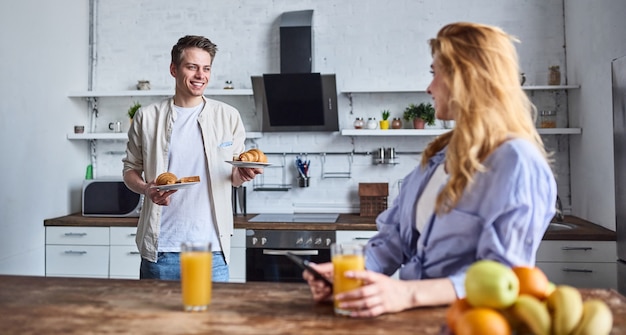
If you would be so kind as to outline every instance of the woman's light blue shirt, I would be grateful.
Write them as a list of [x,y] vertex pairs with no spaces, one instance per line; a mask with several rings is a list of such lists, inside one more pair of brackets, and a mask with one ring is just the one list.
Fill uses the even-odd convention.
[[433,215],[421,233],[416,230],[416,202],[438,165],[443,164],[445,159],[445,149],[433,156],[425,167],[418,166],[404,178],[400,192],[391,206],[376,218],[378,234],[369,241],[366,253],[366,268],[389,275],[400,269],[400,278],[404,280],[438,278],[448,278],[453,282],[458,297],[465,297],[464,281],[466,269],[474,262],[483,259],[495,260],[509,266],[522,265],[534,265],[537,250],[550,221],[554,215],[557,192],[555,179],[548,163],[536,147],[529,141],[522,139],[512,139],[500,145],[483,163],[487,170],[475,174],[474,182],[467,188],[454,209],[442,215]]

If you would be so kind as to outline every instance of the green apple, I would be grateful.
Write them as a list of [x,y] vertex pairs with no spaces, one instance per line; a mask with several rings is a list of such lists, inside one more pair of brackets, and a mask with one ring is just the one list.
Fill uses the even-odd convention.
[[498,262],[491,260],[480,260],[471,265],[466,272],[465,287],[467,300],[473,307],[506,308],[512,305],[516,300],[519,294],[519,280],[511,268]]

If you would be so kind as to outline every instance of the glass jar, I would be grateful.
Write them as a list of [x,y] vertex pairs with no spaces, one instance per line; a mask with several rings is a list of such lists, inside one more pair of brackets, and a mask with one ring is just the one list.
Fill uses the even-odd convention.
[[368,120],[367,124],[367,128],[370,129],[377,129],[378,125],[378,123],[374,117],[370,117]]
[[541,112],[540,110],[539,121],[539,127],[542,128],[556,128],[556,111],[554,110],[542,110]]
[[549,77],[548,84],[551,85],[560,85],[561,81],[561,75],[559,66],[550,66],[549,69]]
[[402,129],[403,124],[400,118],[393,118],[391,125],[392,129]]
[[354,128],[357,129],[362,129],[365,125],[365,123],[362,117],[357,117],[355,121],[354,122]]

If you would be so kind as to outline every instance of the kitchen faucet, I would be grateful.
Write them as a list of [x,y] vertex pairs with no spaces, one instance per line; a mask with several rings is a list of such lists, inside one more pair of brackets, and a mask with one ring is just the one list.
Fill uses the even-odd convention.
[[555,221],[559,222],[563,222],[564,218],[562,203],[559,196],[557,194],[556,201],[556,212],[554,218]]

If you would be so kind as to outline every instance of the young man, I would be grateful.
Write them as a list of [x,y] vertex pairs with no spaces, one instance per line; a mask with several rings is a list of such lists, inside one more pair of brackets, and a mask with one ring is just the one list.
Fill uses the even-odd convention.
[[[147,279],[179,280],[180,276],[179,252],[181,243],[187,241],[211,241],[213,254],[213,281],[229,281],[228,264],[230,256],[230,240],[233,230],[233,219],[230,199],[233,186],[237,187],[261,173],[263,169],[251,168],[236,168],[224,162],[244,151],[245,131],[239,112],[231,106],[202,96],[210,79],[212,63],[218,47],[203,36],[184,36],[172,47],[170,71],[176,82],[175,93],[173,97],[140,109],[135,115],[128,133],[129,139],[124,160],[123,176],[126,184],[132,191],[146,195],[138,225],[136,242],[141,255],[140,278]],[[174,190],[161,191],[153,187],[157,176],[164,172],[171,172],[180,177],[189,176],[200,176],[200,184],[179,191]]]

